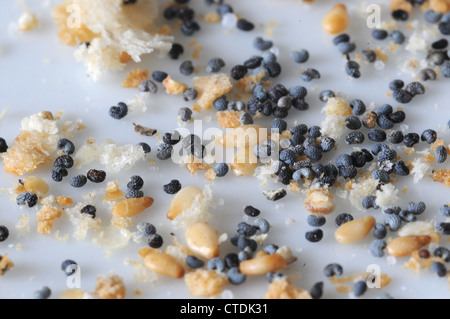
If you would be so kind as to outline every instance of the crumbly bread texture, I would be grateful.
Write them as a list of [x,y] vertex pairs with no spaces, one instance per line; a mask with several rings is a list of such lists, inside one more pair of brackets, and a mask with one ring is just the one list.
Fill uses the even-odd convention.
[[198,269],[185,275],[184,279],[191,295],[199,297],[213,297],[218,295],[222,293],[223,286],[228,284],[228,280],[224,275],[212,270]]
[[301,289],[291,284],[288,279],[284,278],[280,279],[276,279],[269,285],[268,290],[264,297],[266,299],[312,299],[310,295],[307,291]]
[[155,33],[157,29],[154,23],[158,13],[157,0],[142,0],[132,4],[125,5],[122,0],[95,1],[87,0],[67,0],[53,9],[53,16],[58,27],[58,36],[63,44],[75,46],[80,44],[75,52],[75,58],[86,66],[88,77],[95,81],[99,80],[108,70],[121,70],[125,67],[127,59],[123,57],[129,57],[136,62],[140,62],[142,55],[157,51],[164,56],[171,48],[172,37]]
[[112,273],[105,277],[101,276],[96,278],[96,289],[93,294],[102,299],[124,299],[126,294],[126,288],[121,277]]

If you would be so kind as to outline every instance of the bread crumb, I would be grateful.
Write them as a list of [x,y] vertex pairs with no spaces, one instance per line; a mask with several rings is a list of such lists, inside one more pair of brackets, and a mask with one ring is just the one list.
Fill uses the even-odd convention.
[[16,228],[18,232],[19,236],[22,236],[26,234],[24,233],[29,233],[30,231],[29,220],[29,216],[25,214],[21,214],[23,215],[20,215],[19,220],[16,225]]
[[421,157],[419,158],[415,158],[412,162],[412,169],[409,173],[414,176],[414,183],[418,183],[427,173],[431,168],[430,164],[429,164],[425,158]]
[[199,106],[203,109],[209,110],[212,109],[212,103],[219,97],[228,93],[232,90],[233,86],[231,80],[229,76],[225,74],[210,75],[212,76],[198,77],[194,78],[194,88],[198,91],[198,96],[197,101]]
[[64,206],[69,206],[73,204],[73,200],[69,197],[60,196],[58,197],[57,197],[56,201],[59,205]]
[[299,185],[295,180],[291,180],[289,185],[287,186],[287,190],[288,190],[295,193],[300,193],[301,191],[301,189]]
[[167,76],[162,83],[166,91],[166,93],[173,95],[180,95],[189,87],[185,84],[174,80],[169,76]]
[[374,51],[377,57],[377,59],[378,59],[384,62],[385,63],[387,62],[388,58],[388,57],[381,47],[376,47]]
[[101,225],[101,220],[99,217],[93,218],[89,215],[81,213],[81,209],[87,205],[84,203],[78,202],[75,206],[65,209],[64,211],[68,216],[71,223],[75,228],[72,236],[76,239],[81,240],[86,238],[88,230],[93,228],[97,228]]
[[5,273],[13,267],[15,266],[13,262],[9,259],[8,254],[4,254],[2,257],[0,254],[0,274],[1,276],[5,275]]
[[340,115],[345,117],[348,116],[352,115],[352,110],[350,106],[341,98],[335,97],[328,99],[326,104],[325,105],[322,110],[322,112],[325,112],[327,116],[334,115]]
[[133,70],[128,74],[127,78],[123,81],[122,86],[122,87],[127,88],[137,88],[141,82],[147,79],[148,77],[148,70],[144,69],[140,69],[138,68]]
[[20,31],[29,31],[33,29],[38,26],[38,21],[35,15],[32,13],[27,9],[22,13],[18,21],[18,26]]
[[392,206],[399,202],[400,199],[397,197],[398,191],[393,184],[386,184],[380,186],[380,190],[377,190],[375,195],[376,197],[375,203],[382,208],[386,208],[390,206]]
[[240,126],[241,125],[240,120],[240,115],[244,112],[234,111],[230,111],[226,110],[228,111],[217,112],[216,114],[219,124],[222,128],[235,128]]
[[352,205],[360,211],[364,211],[362,204],[362,199],[367,196],[372,194],[376,191],[378,184],[377,180],[376,180],[371,177],[366,179],[362,178],[358,179],[358,182],[352,184],[352,188],[349,192],[349,199]]
[[345,117],[340,115],[334,114],[325,117],[325,119],[320,123],[321,131],[322,135],[331,137],[332,138],[336,140],[338,140],[342,137],[346,130],[346,126]]
[[216,177],[216,174],[213,168],[209,168],[205,174],[205,177],[210,181],[214,181]]
[[189,273],[184,276],[187,287],[188,285],[190,295],[198,297],[213,297],[218,295],[222,293],[222,287],[228,284],[228,280],[226,276],[213,270],[198,269],[194,271]]
[[276,279],[272,281],[269,285],[268,290],[263,299],[312,299],[311,295],[305,290],[303,290],[291,284],[287,278],[283,278],[281,279]]
[[58,207],[46,206],[45,206],[38,212],[37,217],[37,229],[38,233],[46,235],[49,235],[53,226],[53,223],[55,219],[61,217],[62,213],[62,209]]
[[194,50],[192,54],[191,53],[192,58],[197,59],[197,60],[200,59],[200,53],[203,49],[203,46],[201,45],[197,45]]
[[450,187],[450,169],[441,169],[441,170],[434,172],[429,176],[434,180],[434,181],[439,182],[444,184],[445,186]]
[[126,294],[126,288],[123,282],[123,279],[114,273],[110,273],[107,277],[102,276],[96,277],[96,288],[93,294],[101,299],[124,299]]
[[142,262],[138,261],[133,261],[125,258],[124,262],[126,265],[130,265],[133,266],[133,276],[135,281],[139,283],[152,284],[153,284],[158,281],[158,275],[155,273],[149,270],[144,266]]
[[213,23],[217,23],[221,21],[220,15],[214,12],[209,12],[205,15],[204,20],[205,22],[209,24]]

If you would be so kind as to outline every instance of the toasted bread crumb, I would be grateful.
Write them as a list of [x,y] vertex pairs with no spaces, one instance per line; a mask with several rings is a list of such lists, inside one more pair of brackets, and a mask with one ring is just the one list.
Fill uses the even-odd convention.
[[38,233],[42,234],[49,235],[55,219],[61,217],[62,213],[62,209],[58,207],[46,206],[45,206],[38,212],[37,217],[37,229]]
[[226,110],[228,111],[218,112],[216,114],[219,124],[222,128],[236,128],[240,126],[241,125],[240,120],[240,116],[242,112],[236,111],[230,111]]
[[185,275],[185,281],[188,288],[191,296],[206,297],[213,297],[218,295],[222,293],[222,287],[228,284],[228,279],[222,274],[220,274],[212,270],[198,269]]
[[147,79],[148,77],[148,70],[142,69],[134,69],[128,74],[127,78],[123,81],[122,86],[125,88],[137,88],[142,81]]
[[438,182],[445,184],[445,186],[450,187],[450,169],[441,169],[441,170],[434,172],[429,176],[435,181]]
[[223,95],[228,93],[232,90],[233,86],[231,80],[229,76],[225,74],[218,74],[210,76],[200,77],[194,78],[194,87],[198,92],[198,96],[197,100],[200,107],[207,110],[212,109],[212,103],[218,98]]
[[292,285],[287,279],[278,279],[280,280],[275,280],[269,285],[268,290],[264,297],[266,299],[312,299],[311,295],[305,290],[303,290],[297,287]]
[[168,75],[164,81],[163,80],[163,85],[166,91],[166,93],[173,95],[181,95],[188,87],[187,85],[181,82],[178,82],[174,80],[169,76]]
[[126,289],[124,285],[122,278],[112,273],[106,277],[102,276],[97,277],[96,282],[96,289],[93,294],[102,299],[125,299]]
[[4,254],[6,255],[0,256],[0,275],[2,276],[11,268],[15,266],[13,262],[9,259],[8,254]]

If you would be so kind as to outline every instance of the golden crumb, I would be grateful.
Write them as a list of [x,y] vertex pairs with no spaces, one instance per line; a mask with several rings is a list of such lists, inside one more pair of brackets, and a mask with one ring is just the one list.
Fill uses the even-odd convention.
[[103,196],[104,200],[109,201],[118,201],[124,199],[125,197],[124,193],[119,189],[119,185],[118,181],[111,181],[107,183],[106,188],[106,194]]
[[133,293],[133,296],[139,296],[143,294],[143,291],[139,290],[135,290]]
[[223,128],[236,128],[240,126],[241,126],[240,119],[240,115],[244,112],[234,111],[227,111],[229,110],[221,112],[217,112],[216,115],[219,125]]
[[436,161],[436,157],[430,154],[424,154],[424,156],[423,156],[426,161],[426,163],[431,163],[435,161]]
[[120,56],[120,63],[124,64],[128,63],[132,61],[132,57],[125,51],[123,51]]
[[14,267],[14,263],[9,259],[8,254],[6,254],[2,256],[0,254],[0,275],[3,276],[7,271],[13,267]]
[[450,169],[441,169],[441,170],[434,172],[429,176],[435,181],[438,182],[445,184],[448,187],[450,187]]
[[295,180],[291,180],[289,185],[287,187],[288,190],[295,193],[300,193],[301,191],[301,189],[299,185]]
[[12,146],[6,151],[8,152],[2,154],[3,159],[4,171],[7,173],[12,173],[17,176],[18,176],[35,171],[38,166],[44,165],[50,161],[50,155],[46,150],[40,138],[37,136],[27,131],[21,131],[19,135],[16,138]]
[[119,228],[126,229],[132,226],[133,224],[132,220],[128,217],[124,217],[116,216],[113,215],[111,219],[111,224]]
[[402,190],[402,192],[403,194],[407,194],[408,190],[408,187],[405,186]]
[[281,279],[279,280],[273,280],[270,284],[267,292],[264,297],[266,299],[312,299],[311,295],[305,290],[303,290],[297,287],[292,285],[287,279]]
[[73,204],[73,200],[69,197],[60,196],[58,197],[57,197],[56,201],[59,205],[64,206],[69,206]]
[[67,23],[70,16],[70,9],[68,12],[68,7],[70,4],[70,2],[65,2],[65,3],[55,6],[52,12],[52,15],[58,28],[58,36],[60,39],[61,43],[66,45],[75,46],[79,43],[87,43],[91,42],[95,38],[100,35],[94,33],[90,30],[83,24],[78,28],[70,28]]
[[439,146],[444,146],[444,141],[441,139],[437,139],[430,147],[430,151],[434,153],[435,149]]
[[169,76],[167,76],[165,80],[164,80],[162,84],[166,91],[166,93],[173,95],[180,95],[189,87],[185,84],[174,80]]
[[273,36],[273,29],[271,28],[266,28],[265,32],[266,36],[270,37]]
[[221,21],[221,19],[220,15],[214,12],[209,12],[205,15],[204,20],[205,22],[210,24],[213,23],[217,23]]
[[124,285],[122,278],[114,274],[109,274],[108,277],[101,276],[97,277],[96,282],[96,290],[92,293],[101,299],[125,299],[126,289]]
[[386,92],[385,96],[388,97],[392,97],[392,93],[390,92]]
[[259,84],[264,76],[264,72],[262,71],[257,75],[253,75],[247,76],[239,80],[236,84],[236,88],[245,93],[251,93],[253,92],[253,88],[252,84]]
[[413,147],[409,147],[405,149],[405,154],[406,156],[410,156],[415,153],[415,148]]
[[192,54],[191,53],[192,58],[196,59],[200,59],[200,53],[203,49],[203,46],[201,45],[197,45],[194,50]]
[[190,159],[189,160],[186,164],[186,167],[191,174],[196,175],[199,170],[205,171],[210,169],[211,167],[210,165],[202,162],[198,163],[195,160],[195,159],[193,155],[190,155]]
[[229,76],[225,74],[217,74],[212,76],[198,77],[194,78],[194,87],[198,93],[198,99],[197,97],[198,105],[203,109],[209,110],[212,109],[212,103],[219,97],[228,93],[232,90],[233,86],[231,80]]
[[374,51],[377,57],[377,59],[378,59],[384,62],[385,63],[387,62],[388,58],[388,57],[381,47],[377,47]]
[[123,81],[122,86],[122,87],[127,88],[137,88],[142,81],[147,79],[148,77],[148,70],[142,69],[134,69],[128,74],[127,78]]
[[38,212],[37,217],[37,229],[38,233],[46,235],[49,235],[51,230],[53,226],[53,223],[55,219],[61,217],[62,213],[62,209],[58,207],[46,206],[45,206]]
[[336,291],[340,293],[350,293],[352,290],[353,289],[349,286],[339,285],[336,287]]
[[419,62],[418,61],[414,59],[410,59],[408,62],[408,67],[415,68],[417,68],[419,66]]
[[159,28],[158,29],[156,32],[157,34],[162,35],[171,35],[172,30],[171,29],[169,25],[165,24]]
[[222,293],[222,287],[228,284],[228,280],[225,275],[220,274],[213,270],[198,269],[185,275],[185,281],[188,288],[191,296],[204,297],[213,297],[218,295]]
[[334,97],[335,98],[330,98],[328,99],[326,104],[325,105],[325,110],[327,115],[335,115],[348,116],[352,115],[352,110],[351,108],[343,99]]
[[215,173],[213,168],[209,168],[205,174],[205,177],[210,181],[214,181],[216,177],[216,173]]

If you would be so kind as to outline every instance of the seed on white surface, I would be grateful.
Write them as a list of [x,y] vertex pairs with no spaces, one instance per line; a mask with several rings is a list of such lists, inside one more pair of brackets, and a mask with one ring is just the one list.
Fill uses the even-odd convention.
[[380,71],[384,69],[385,67],[385,65],[383,61],[379,60],[377,60],[374,64],[375,69]]

